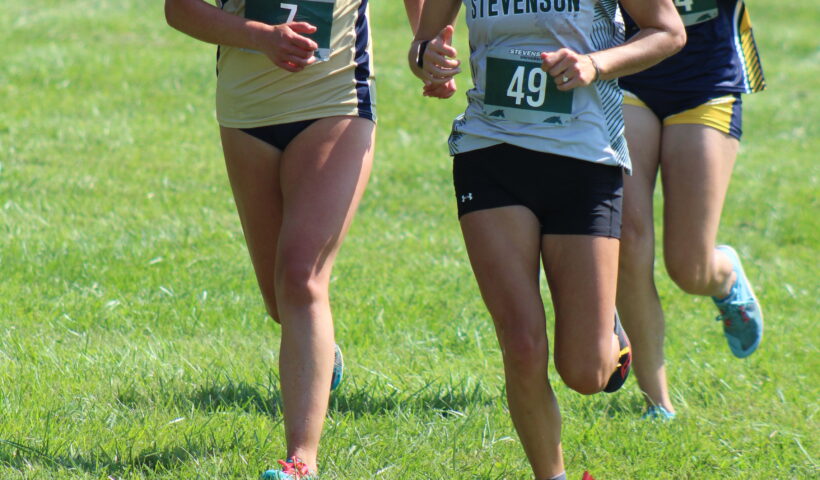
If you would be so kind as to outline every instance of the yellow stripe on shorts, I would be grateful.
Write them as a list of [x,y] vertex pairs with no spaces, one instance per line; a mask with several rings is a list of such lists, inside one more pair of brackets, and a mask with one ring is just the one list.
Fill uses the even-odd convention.
[[725,95],[711,100],[694,108],[666,117],[663,121],[663,126],[679,124],[693,124],[709,126],[725,133],[729,134],[732,121],[733,109],[736,99],[734,95]]

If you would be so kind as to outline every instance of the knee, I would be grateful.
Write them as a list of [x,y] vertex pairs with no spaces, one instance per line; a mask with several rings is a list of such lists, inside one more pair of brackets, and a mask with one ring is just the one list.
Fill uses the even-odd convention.
[[539,335],[520,330],[505,332],[502,338],[502,350],[505,368],[511,381],[519,380],[525,384],[533,384],[531,379],[542,376],[546,380],[546,374],[548,351],[547,339],[543,334]]
[[606,385],[612,372],[605,369],[604,366],[608,364],[603,357],[594,352],[586,351],[579,351],[577,354],[556,356],[556,368],[564,383],[570,388],[581,394],[588,395],[599,393]]
[[[276,278],[276,292],[272,302],[266,300],[269,311],[273,317],[277,305],[286,302],[292,305],[307,305],[327,296],[326,286],[317,275],[317,269],[314,262],[301,260],[296,257],[286,258],[277,265]],[[272,306],[274,312],[270,312]]]
[[653,268],[654,256],[654,231],[652,226],[647,226],[639,222],[633,221],[625,220],[622,226],[621,235],[619,269],[622,274],[629,274],[633,272],[640,271],[646,267]]
[[665,255],[666,259],[666,268],[670,277],[676,285],[688,294],[701,295],[706,294],[705,290],[709,282],[709,266],[707,262],[684,254],[678,255],[671,253]]
[[271,290],[269,293],[264,291],[262,294],[266,309],[269,316],[277,323],[281,323],[279,318],[277,305],[275,298],[275,292]]

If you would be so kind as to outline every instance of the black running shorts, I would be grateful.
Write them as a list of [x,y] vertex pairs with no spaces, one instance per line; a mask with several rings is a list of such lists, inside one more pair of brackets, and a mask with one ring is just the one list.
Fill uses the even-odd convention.
[[482,149],[456,154],[454,158],[453,173],[459,218],[474,211],[516,205],[521,205],[531,210],[539,220],[542,234],[563,234],[586,235],[620,238],[623,188],[623,172],[621,168],[526,149],[506,144],[500,144]]

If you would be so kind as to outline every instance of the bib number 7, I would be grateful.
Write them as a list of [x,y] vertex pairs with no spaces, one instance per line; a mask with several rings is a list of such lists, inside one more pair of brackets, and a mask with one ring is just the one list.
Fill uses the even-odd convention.
[[335,0],[289,0],[285,2],[274,0],[246,0],[245,13],[246,18],[274,25],[295,22],[307,22],[318,28],[315,33],[302,35],[312,39],[318,44],[318,48],[314,54],[318,60],[328,60],[331,52],[330,44]]

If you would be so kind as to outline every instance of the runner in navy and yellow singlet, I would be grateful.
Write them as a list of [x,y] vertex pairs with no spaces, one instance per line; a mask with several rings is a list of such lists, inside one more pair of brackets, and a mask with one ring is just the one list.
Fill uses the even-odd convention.
[[[561,445],[561,419],[556,398],[548,380],[548,346],[545,311],[539,288],[539,268],[542,263],[552,295],[555,316],[554,365],[566,384],[582,394],[616,391],[629,372],[630,348],[615,311],[623,172],[631,167],[623,135],[620,92],[616,78],[651,66],[681,48],[685,39],[684,28],[671,0],[652,1],[628,0],[624,3],[642,28],[624,44],[622,23],[616,0],[589,0],[505,2],[464,0],[469,37],[472,80],[466,111],[456,119],[449,139],[458,212],[466,247],[481,294],[495,325],[504,363],[507,397],[512,420],[537,480],[566,478]],[[426,1],[416,37],[409,52],[410,66],[424,82],[423,94],[445,99],[455,93],[455,75],[461,70],[455,49],[450,44],[460,0]]]
[[[341,351],[335,344],[328,289],[333,263],[368,182],[373,157],[376,111],[372,51],[367,0],[222,0],[215,7],[202,0],[165,0],[166,18],[171,26],[199,40],[217,45],[217,115],[227,170],[250,256],[268,313],[281,325],[279,368],[287,452],[279,467],[264,472],[262,479],[296,480],[316,478],[318,449],[330,391],[338,385],[342,375]],[[416,23],[421,0],[405,0],[411,24]]]
[[[654,265],[653,195],[657,175],[660,170],[664,196],[664,255],[668,272],[677,285],[690,294],[711,296],[719,309],[725,336],[734,355],[745,358],[757,348],[763,333],[762,313],[735,251],[729,246],[716,246],[718,226],[741,135],[741,94],[761,91],[765,86],[761,65],[752,33],[750,18],[742,0],[674,0],[686,28],[688,40],[682,51],[647,70],[619,79],[624,92],[624,113],[627,141],[633,164],[633,176],[625,179],[623,228],[617,305],[633,345],[635,374],[648,403],[646,417],[671,418],[676,414],[668,393],[663,354],[664,324],[663,313],[653,279]],[[631,18],[626,14],[627,37],[637,31]]]

